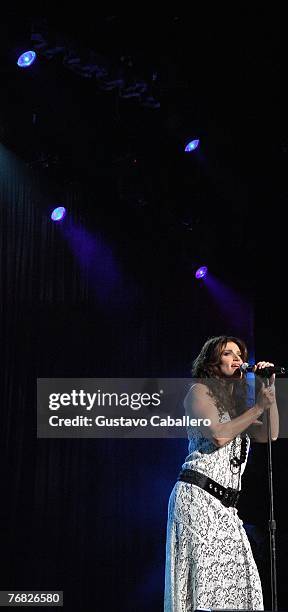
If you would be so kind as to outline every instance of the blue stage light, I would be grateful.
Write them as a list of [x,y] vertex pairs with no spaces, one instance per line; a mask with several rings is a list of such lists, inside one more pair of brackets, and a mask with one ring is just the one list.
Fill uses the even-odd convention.
[[36,53],[33,51],[26,51],[20,55],[17,61],[17,65],[22,68],[25,68],[31,66],[31,64],[35,61],[36,57]]
[[206,266],[200,266],[202,267],[198,268],[195,274],[195,277],[198,279],[203,278],[207,275],[208,269],[208,267]]
[[60,221],[64,218],[66,214],[66,210],[65,207],[61,206],[54,209],[51,215],[51,219],[54,221]]
[[188,142],[185,147],[185,152],[191,152],[195,150],[199,145],[200,141],[199,139],[195,139],[193,140]]

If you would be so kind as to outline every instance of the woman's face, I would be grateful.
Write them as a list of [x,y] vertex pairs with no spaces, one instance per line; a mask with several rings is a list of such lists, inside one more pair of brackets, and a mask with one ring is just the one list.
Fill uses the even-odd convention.
[[235,342],[229,341],[222,350],[220,361],[220,366],[221,374],[228,377],[235,376],[238,378],[243,376],[239,369],[240,366],[243,362],[241,355],[241,351],[239,347]]

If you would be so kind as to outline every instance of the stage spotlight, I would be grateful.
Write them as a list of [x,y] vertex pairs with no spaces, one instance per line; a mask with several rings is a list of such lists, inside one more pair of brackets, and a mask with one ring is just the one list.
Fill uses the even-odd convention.
[[25,52],[20,55],[17,61],[17,65],[22,68],[30,67],[32,65],[36,58],[36,54],[35,52],[30,50]]
[[206,266],[200,266],[202,267],[198,268],[195,274],[196,279],[204,278],[207,274],[208,270],[208,267]]
[[195,139],[188,142],[185,147],[185,152],[189,153],[193,151],[198,148],[198,147],[200,143],[200,139]]
[[51,219],[54,221],[59,221],[63,220],[66,214],[66,210],[65,207],[61,206],[54,209],[51,215]]

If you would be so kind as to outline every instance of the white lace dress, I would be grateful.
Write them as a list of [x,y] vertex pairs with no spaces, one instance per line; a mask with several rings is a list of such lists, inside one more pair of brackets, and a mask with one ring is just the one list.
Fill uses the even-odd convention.
[[[209,493],[195,485],[180,481],[175,484],[169,499],[167,532],[164,612],[191,612],[199,608],[208,608],[258,610],[264,610],[261,584],[258,572],[247,536],[236,508],[223,506],[221,502]],[[218,449],[212,442],[202,437],[200,431],[196,433],[189,430],[189,453],[182,467],[198,471],[226,487],[241,488],[241,479],[247,460],[241,465],[241,473],[232,473],[230,467],[230,459],[236,454],[240,459],[241,437],[237,435],[233,446],[233,441]],[[219,421],[223,422],[231,419],[229,414],[225,413]],[[247,435],[248,449],[250,441]]]

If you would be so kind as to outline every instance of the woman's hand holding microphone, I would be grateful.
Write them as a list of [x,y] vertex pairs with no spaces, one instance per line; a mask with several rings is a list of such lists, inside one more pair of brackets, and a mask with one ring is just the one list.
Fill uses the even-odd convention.
[[[257,396],[256,405],[261,411],[261,415],[264,411],[268,411],[275,402],[276,401],[275,390],[275,374],[272,374],[269,379],[269,383],[266,387],[263,381],[260,391]],[[274,367],[274,364],[269,362],[262,361],[255,364],[254,372],[257,376],[257,370],[261,370],[263,368]],[[255,420],[254,423],[263,425],[262,421]]]

